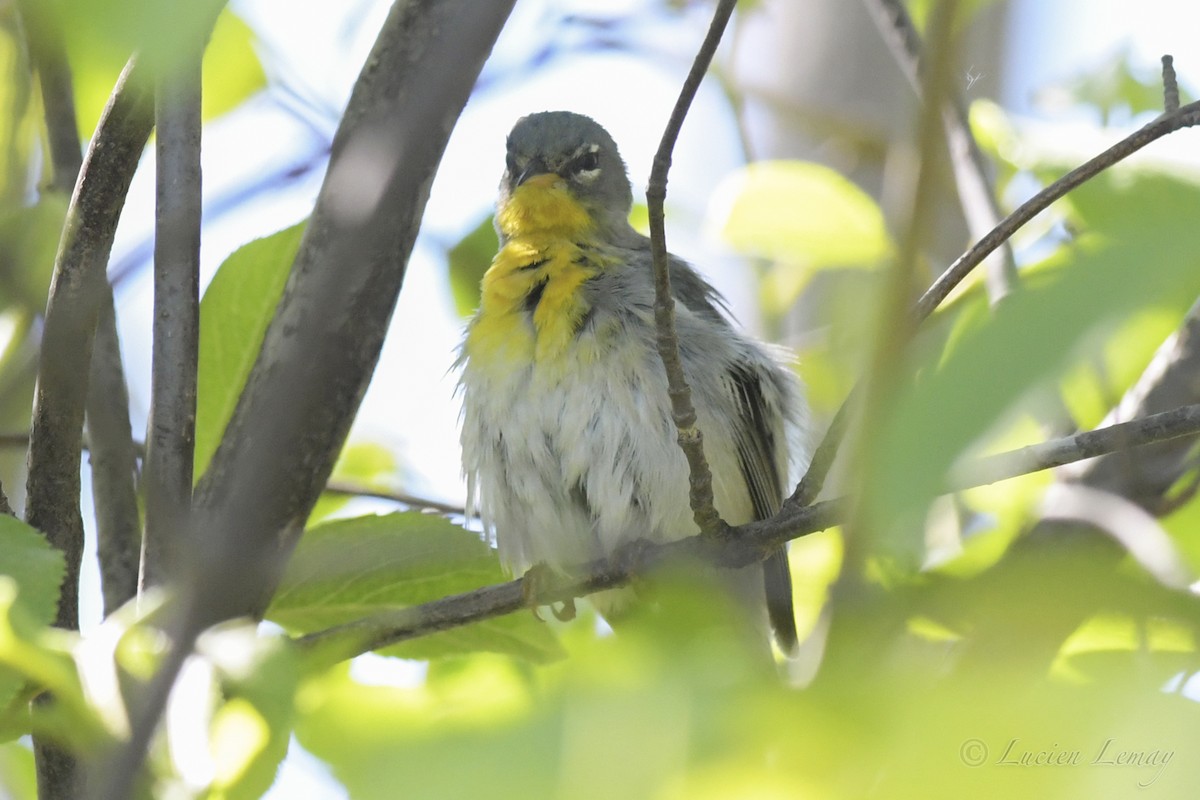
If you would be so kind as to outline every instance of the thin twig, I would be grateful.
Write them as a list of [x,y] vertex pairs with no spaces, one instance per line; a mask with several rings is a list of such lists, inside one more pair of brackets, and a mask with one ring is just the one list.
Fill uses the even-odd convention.
[[[1002,214],[989,174],[989,166],[971,130],[965,102],[957,92],[948,88],[942,99],[942,120],[960,201],[969,230],[973,238],[981,238],[1000,221]],[[902,0],[865,0],[867,6],[903,72],[919,98],[924,97],[921,82],[923,47],[920,35]],[[990,302],[996,303],[1016,287],[1019,280],[1010,242],[1005,241],[998,251],[985,259],[986,287]]]
[[200,64],[207,31],[199,31],[192,53],[175,54],[169,65],[161,66],[156,88],[156,210],[151,405],[146,439],[147,449],[143,480],[146,500],[146,524],[142,543],[141,588],[163,583],[191,507],[193,478],[199,326],[199,263],[201,212],[201,89]]
[[413,495],[404,492],[380,490],[348,483],[332,481],[326,485],[324,492],[329,494],[385,500],[403,504],[415,509],[429,509],[445,514],[465,515],[465,508],[461,505],[450,504]]
[[1161,57],[1162,69],[1162,77],[1164,96],[1164,109],[1166,113],[1176,112],[1180,106],[1180,95],[1175,71],[1173,65],[1173,56],[1166,54]]
[[[1051,204],[1096,175],[1118,163],[1149,144],[1173,132],[1200,124],[1200,100],[1161,116],[1048,186],[1013,211],[997,226],[950,265],[915,304],[912,314],[919,322],[927,319],[957,285],[997,247]],[[818,497],[848,427],[850,408],[858,391],[853,391],[839,409],[821,441],[807,472],[785,505],[795,509]]]
[[701,531],[708,534],[721,534],[729,528],[714,507],[711,471],[703,452],[703,436],[698,426],[690,389],[684,376],[675,326],[675,303],[671,289],[663,210],[672,152],[684,120],[712,59],[736,4],[736,0],[719,0],[707,33],[683,84],[655,155],[646,193],[655,284],[656,344],[666,372],[679,444],[689,462],[689,499],[694,518]]
[[950,490],[979,486],[1112,453],[1123,453],[1147,444],[1171,441],[1200,431],[1200,404],[1194,404],[1058,439],[979,459],[956,471],[950,483]]
[[[720,538],[701,535],[663,544],[650,544],[623,552],[621,559],[594,561],[565,571],[569,577],[560,582],[540,580],[527,586],[523,578],[442,598],[418,606],[365,618],[297,638],[302,647],[316,651],[322,660],[341,660],[372,650],[526,608],[557,603],[626,584],[664,564],[690,558],[725,567],[741,567],[765,557],[774,548],[787,541],[840,524],[845,516],[846,500],[836,499],[805,506],[791,506],[769,519],[735,527],[731,536]],[[984,485],[1106,454],[1200,433],[1200,405],[1194,405],[980,459],[956,471],[945,489],[949,492]]]
[[1016,209],[991,231],[949,266],[917,303],[914,314],[920,321],[929,316],[961,281],[988,255],[1049,205],[1096,175],[1128,157],[1149,144],[1173,132],[1200,124],[1200,100],[1178,108],[1157,118],[1103,152],[1076,168],[1046,187]]

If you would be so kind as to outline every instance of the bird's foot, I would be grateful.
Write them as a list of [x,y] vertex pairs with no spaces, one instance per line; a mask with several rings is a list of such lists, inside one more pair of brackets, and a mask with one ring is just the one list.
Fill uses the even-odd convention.
[[[540,562],[530,567],[524,574],[522,582],[522,593],[524,603],[539,621],[544,621],[539,611],[539,598],[553,587],[565,576],[544,562]],[[572,620],[576,617],[577,612],[574,599],[569,597],[558,606],[552,603],[547,604],[555,618],[564,622]]]

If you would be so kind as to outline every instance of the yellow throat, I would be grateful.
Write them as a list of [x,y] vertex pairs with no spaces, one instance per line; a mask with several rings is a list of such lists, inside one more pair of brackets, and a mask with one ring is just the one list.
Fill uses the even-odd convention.
[[588,212],[570,194],[562,178],[553,174],[537,175],[516,188],[497,211],[497,225],[507,241],[495,257],[482,282],[481,308],[465,342],[468,356],[480,368],[508,369],[533,363],[543,364],[560,360],[575,337],[578,327],[589,309],[579,290],[583,283],[596,274],[601,266],[595,254],[587,251],[594,238],[594,225]]

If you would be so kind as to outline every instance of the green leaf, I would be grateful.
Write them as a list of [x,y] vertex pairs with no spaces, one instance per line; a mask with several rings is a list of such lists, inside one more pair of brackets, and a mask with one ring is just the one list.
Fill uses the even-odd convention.
[[66,214],[69,198],[57,192],[44,191],[36,205],[0,210],[0,275],[4,276],[0,298],[0,307],[15,303],[34,313],[40,313],[44,311],[56,254]]
[[[186,29],[208,13],[200,3],[167,9],[153,0],[64,0],[64,17],[75,21],[65,29],[71,63],[78,124],[82,138],[89,138],[131,52],[142,49],[139,44],[144,40],[154,41],[167,54],[185,34]],[[254,49],[254,36],[248,25],[226,8],[220,13],[206,48],[202,70],[202,118],[209,120],[234,108],[266,85],[265,73]]]
[[499,241],[492,222],[493,218],[489,215],[483,219],[447,253],[449,281],[456,308],[460,316],[466,317],[474,314],[480,305],[481,281],[498,249]]
[[279,766],[287,752],[295,713],[295,695],[300,673],[295,651],[279,636],[261,637],[253,624],[207,633],[200,643],[199,652],[213,664],[220,687],[221,703],[214,713],[209,728],[209,749],[213,762],[214,779],[208,796],[213,800],[252,800],[261,796],[271,785]]
[[235,14],[225,9],[219,16],[205,52],[202,68],[202,95],[201,112],[204,120],[213,119],[233,109],[266,86],[266,76],[254,47],[255,33]]
[[[330,522],[307,530],[302,538],[266,617],[294,632],[307,633],[379,613],[396,610],[507,580],[493,551],[479,536],[440,517],[413,511]],[[513,614],[437,634],[387,649],[387,653],[413,658],[431,658],[482,651],[512,654],[539,663],[562,657],[561,649],[550,629],[527,614]]]
[[[938,494],[951,463],[1011,412],[1015,402],[1035,387],[1062,375],[1095,331],[1155,308],[1181,309],[1200,293],[1200,259],[1196,243],[1173,226],[1151,226],[1139,231],[1120,231],[1126,238],[1082,246],[1060,256],[1061,269],[1046,271],[1003,305],[980,328],[962,332],[955,348],[937,368],[927,365],[920,380],[895,399],[882,436],[873,444],[876,460],[871,464],[870,529],[879,533],[882,550],[909,568],[920,562],[922,547],[921,521],[932,498]],[[1200,203],[1200,190],[1192,202]]]
[[717,191],[708,214],[708,226],[716,230],[740,254],[772,260],[765,279],[770,289],[764,292],[782,308],[789,307],[818,270],[843,267],[874,267],[884,261],[893,250],[881,210],[867,194],[834,170],[818,164],[799,161],[763,161],[741,168],[728,177]]
[[11,800],[37,800],[36,774],[33,753],[31,748],[21,743],[10,742],[0,745],[0,795]]
[[[399,482],[400,476],[399,464],[393,452],[377,443],[348,443],[339,456],[329,480],[330,483],[340,482],[363,488],[384,491],[391,489]],[[352,498],[348,495],[326,492],[321,495],[309,518],[306,527],[310,527],[334,514],[346,506]]]
[[[1153,69],[1134,70],[1129,45],[1127,45],[1110,54],[1103,63],[1089,67],[1086,72],[1059,85],[1041,92],[1037,99],[1043,107],[1064,106],[1070,104],[1084,104],[1092,106],[1100,113],[1102,124],[1107,125],[1119,114],[1131,116],[1152,111],[1162,111],[1164,102],[1161,74]],[[1181,86],[1181,102],[1186,104],[1189,100]]]
[[221,266],[206,290],[201,303],[194,474],[198,481],[215,452],[245,384],[282,293],[303,234],[306,223],[301,223],[238,248]]
[[[9,515],[0,515],[0,574],[11,583],[17,613],[34,625],[47,626],[54,620],[65,570],[63,555],[50,545],[42,534]],[[27,720],[24,710],[9,707],[25,682],[27,673],[9,666],[12,659],[20,659],[20,647],[0,654],[0,678],[0,708],[7,707],[16,714],[17,719],[3,719],[0,727],[11,735],[18,732]],[[19,730],[12,731],[14,721]],[[0,641],[0,650],[4,650],[4,644]]]

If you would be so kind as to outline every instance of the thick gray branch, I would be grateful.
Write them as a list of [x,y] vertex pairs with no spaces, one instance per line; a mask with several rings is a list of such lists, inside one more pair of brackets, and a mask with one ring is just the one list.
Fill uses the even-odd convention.
[[193,559],[210,603],[207,614],[212,621],[262,610],[274,589],[283,564],[326,481],[373,372],[395,303],[432,181],[446,143],[484,61],[511,8],[512,1],[482,4],[465,0],[416,0],[395,5],[360,76],[333,145],[329,168],[277,313],[221,444],[196,491],[196,525],[210,537]]
[[156,89],[156,220],[154,258],[154,300],[151,399],[143,479],[146,499],[146,523],[142,546],[142,581],[144,586],[162,583],[192,503],[199,327],[199,262],[201,215],[201,46],[173,60],[158,78]]

